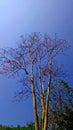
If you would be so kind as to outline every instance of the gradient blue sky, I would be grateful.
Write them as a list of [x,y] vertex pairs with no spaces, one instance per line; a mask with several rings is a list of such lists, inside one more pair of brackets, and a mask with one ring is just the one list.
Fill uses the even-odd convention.
[[[60,60],[64,60],[67,67],[72,74],[73,70],[73,0],[0,0],[0,48],[8,46],[11,47],[15,47],[20,40],[19,36],[23,34],[24,35],[35,31],[38,32],[44,33],[46,32],[50,34],[52,36],[54,36],[55,33],[58,33],[61,38],[64,38],[70,42],[72,46],[71,50],[66,53],[69,55]],[[33,113],[32,108],[31,101],[29,98],[27,101],[18,103],[16,102],[13,103],[12,100],[14,93],[17,89],[19,86],[19,85],[16,80],[5,78],[7,77],[1,76],[0,77],[0,124],[11,125],[18,125],[16,124],[24,125],[24,123],[31,121],[33,121]],[[70,76],[68,81],[71,86],[73,83],[72,76],[70,79]]]

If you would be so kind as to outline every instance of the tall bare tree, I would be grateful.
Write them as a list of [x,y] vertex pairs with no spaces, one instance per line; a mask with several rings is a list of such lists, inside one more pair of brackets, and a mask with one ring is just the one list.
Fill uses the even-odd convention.
[[[32,96],[33,106],[34,118],[35,126],[35,130],[39,130],[41,126],[41,130],[47,130],[48,126],[48,116],[49,106],[50,92],[52,84],[52,81],[58,77],[58,78],[64,76],[65,74],[62,69],[62,66],[57,67],[57,58],[55,62],[55,60],[56,56],[60,53],[63,53],[64,50],[68,48],[68,43],[66,40],[62,39],[57,39],[56,36],[53,40],[48,34],[42,35],[39,33],[33,33],[26,37],[21,36],[21,42],[18,46],[17,48],[6,48],[0,49],[0,74],[3,74],[10,77],[13,76],[13,77],[18,76],[19,72],[22,78],[23,88],[24,89],[19,91],[19,96],[22,96],[27,95],[30,93]],[[38,105],[37,105],[39,98],[41,102],[41,112],[42,110],[41,117],[41,122],[39,120],[38,115]],[[47,92],[45,98],[45,91]],[[41,123],[41,125],[39,124]]]

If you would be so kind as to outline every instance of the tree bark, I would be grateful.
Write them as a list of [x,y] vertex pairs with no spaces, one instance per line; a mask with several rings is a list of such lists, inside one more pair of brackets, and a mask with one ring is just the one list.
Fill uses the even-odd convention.
[[50,65],[49,77],[48,86],[46,98],[45,111],[44,122],[44,126],[43,130],[47,130],[48,128],[48,112],[49,106],[50,94],[50,90],[52,77],[52,53],[50,51],[50,57],[49,61]]
[[42,80],[41,83],[41,99],[42,111],[42,125],[41,123],[42,130],[43,130],[44,126],[44,122],[45,110],[45,109],[44,96],[44,84]]
[[44,126],[43,130],[47,130],[48,126],[48,114],[49,102],[50,90],[50,83],[52,82],[49,82],[47,93],[47,95],[45,107],[45,111],[44,122]]
[[39,126],[38,115],[37,110],[36,97],[34,87],[34,82],[32,80],[31,84],[32,82],[32,94],[33,106],[34,118],[35,126],[35,130],[39,130]]

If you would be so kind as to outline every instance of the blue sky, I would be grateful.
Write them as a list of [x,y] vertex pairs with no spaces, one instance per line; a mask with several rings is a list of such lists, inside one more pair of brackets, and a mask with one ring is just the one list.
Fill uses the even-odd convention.
[[[64,38],[70,42],[72,46],[70,50],[70,51],[67,52],[68,55],[67,56],[63,58],[67,67],[72,74],[73,70],[73,0],[0,0],[0,48],[8,46],[11,47],[15,47],[20,40],[20,35],[25,35],[30,33],[33,32],[49,33],[52,37],[56,32],[62,38]],[[15,102],[11,102],[14,95],[14,93],[17,89],[19,85],[16,80],[5,78],[7,77],[1,76],[0,77],[0,124],[14,125],[21,124],[19,125],[24,125],[24,123],[28,122],[32,120],[33,120],[33,113],[32,109],[31,100],[29,99],[25,102],[21,102],[19,103]],[[72,85],[73,83],[72,78],[69,77],[69,84]]]

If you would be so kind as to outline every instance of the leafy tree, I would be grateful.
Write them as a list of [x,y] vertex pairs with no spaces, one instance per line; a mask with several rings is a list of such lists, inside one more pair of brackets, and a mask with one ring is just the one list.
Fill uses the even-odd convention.
[[17,127],[16,127],[12,126],[14,127],[8,126],[0,125],[0,130],[35,130],[34,127],[34,123],[31,122],[26,125],[21,127],[19,124]]
[[26,127],[27,129],[28,130],[35,130],[34,123],[30,122],[31,123],[28,123]]
[[72,121],[73,118],[70,118],[71,114],[73,111],[73,89],[70,87],[69,86],[64,80],[59,80],[61,81],[57,81],[59,82],[55,84],[56,85],[52,87],[50,97],[50,104],[49,119],[49,128],[51,127],[52,130],[58,130],[56,129],[60,130],[64,130],[64,129],[68,130],[68,127],[71,127],[69,128],[73,127],[72,124],[73,124]]
[[[23,84],[23,89],[19,91],[18,95],[20,96],[18,97],[23,97],[25,94],[26,96],[30,93],[32,95],[33,107],[34,116],[35,130],[39,130],[40,129],[40,125],[38,117],[38,104],[40,98],[41,104],[41,130],[47,130],[48,126],[48,117],[50,98],[50,94],[51,90],[52,82],[58,78],[58,79],[65,75],[64,70],[63,72],[63,67],[62,65],[58,67],[57,61],[58,57],[57,57],[59,53],[63,53],[63,51],[69,47],[67,41],[63,39],[57,39],[56,36],[53,40],[48,34],[42,35],[39,33],[33,33],[26,37],[21,36],[22,41],[21,42],[18,46],[17,48],[12,48],[0,49],[0,74],[4,74],[9,77],[13,76],[14,77],[19,75],[19,72],[21,76],[19,77],[22,77],[21,81]],[[45,90],[46,92],[46,98],[45,95]],[[56,61],[55,63],[55,59],[56,57]]]

